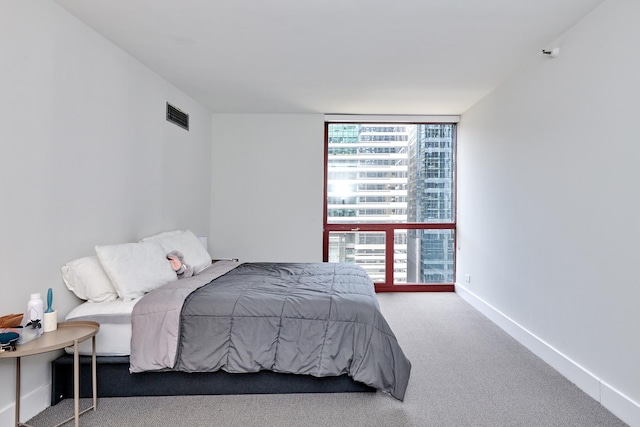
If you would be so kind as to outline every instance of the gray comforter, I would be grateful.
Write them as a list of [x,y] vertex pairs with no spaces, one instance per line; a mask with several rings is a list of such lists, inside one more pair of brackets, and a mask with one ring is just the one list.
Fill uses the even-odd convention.
[[347,374],[356,380],[390,394],[403,401],[412,365],[402,351],[392,331],[380,312],[372,282],[362,268],[351,264],[307,263],[255,263],[239,265],[219,262],[193,278],[173,282],[148,294],[135,305],[132,319],[131,372],[168,369],[190,372],[204,372],[220,370],[235,373],[254,372],[265,370],[285,373],[306,374],[320,377]]

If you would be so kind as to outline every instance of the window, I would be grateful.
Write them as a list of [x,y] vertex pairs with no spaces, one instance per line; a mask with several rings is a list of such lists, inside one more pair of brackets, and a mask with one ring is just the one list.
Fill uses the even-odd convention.
[[324,260],[331,262],[352,262],[363,266],[375,283],[377,291],[453,290],[454,276],[455,206],[455,123],[384,124],[362,123],[327,123],[325,129],[326,149],[324,239]]

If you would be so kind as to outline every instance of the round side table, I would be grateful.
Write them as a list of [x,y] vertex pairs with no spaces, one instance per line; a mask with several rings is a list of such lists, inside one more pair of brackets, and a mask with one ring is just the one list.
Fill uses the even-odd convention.
[[[15,427],[23,426],[32,427],[27,424],[20,423],[20,365],[21,357],[40,354],[73,346],[74,352],[74,415],[56,426],[59,426],[75,418],[75,426],[79,427],[79,416],[92,409],[95,411],[97,407],[96,357],[95,337],[100,327],[99,323],[87,321],[60,322],[56,330],[44,333],[39,337],[27,343],[17,346],[16,351],[10,351],[0,352],[0,358],[16,358],[16,388],[15,411]],[[80,412],[79,407],[79,361],[78,344],[90,338],[92,339],[92,405]]]

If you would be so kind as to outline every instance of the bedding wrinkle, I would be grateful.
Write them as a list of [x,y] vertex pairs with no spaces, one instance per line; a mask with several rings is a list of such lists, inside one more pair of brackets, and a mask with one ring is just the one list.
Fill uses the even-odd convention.
[[321,340],[322,344],[319,352],[318,363],[318,368],[315,376],[321,376],[323,368],[323,358],[327,335],[329,328],[330,319],[332,318],[333,300],[333,291],[335,288],[336,272],[336,268],[334,264],[333,269],[333,274],[331,278],[331,287],[329,307],[325,320],[324,325],[324,333]]
[[226,361],[225,365],[229,367],[229,362],[230,358],[231,350],[233,346],[232,339],[233,330],[234,322],[234,318],[233,313],[234,314],[239,301],[243,294],[244,293],[240,293],[237,297],[234,303],[231,311],[232,315],[230,318],[230,322],[228,330],[228,334],[226,344],[227,342],[226,349]]
[[[300,280],[296,280],[296,281],[290,284],[288,290],[283,299],[280,309],[280,313],[278,321],[278,330],[274,339],[275,343],[275,348],[273,364],[271,369],[277,372],[279,368],[276,363],[278,359],[278,353],[282,337],[281,336],[281,332],[283,328],[283,322],[285,310],[285,306],[287,301],[291,294],[292,288],[298,284]],[[293,276],[293,272],[287,269],[282,269],[282,273],[288,273],[289,276]],[[270,268],[269,271],[276,271],[276,268]]]

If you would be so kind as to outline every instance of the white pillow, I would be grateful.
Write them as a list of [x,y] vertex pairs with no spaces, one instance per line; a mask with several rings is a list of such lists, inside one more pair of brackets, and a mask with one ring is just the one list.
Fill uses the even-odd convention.
[[172,251],[178,251],[182,253],[184,257],[184,263],[194,267],[194,274],[197,274],[212,264],[211,257],[198,238],[193,232],[187,230],[185,231],[177,231],[165,232],[152,236],[147,237],[141,240],[141,242],[156,242],[160,244],[166,254]]
[[120,298],[126,301],[137,298],[173,280],[177,280],[177,276],[166,257],[166,253],[159,244],[152,242],[142,242],[140,243],[128,243],[112,245],[96,246],[96,252],[102,266],[114,285]]
[[63,280],[69,290],[71,290],[78,298],[92,302],[102,302],[115,300],[118,296],[117,292],[111,281],[103,269],[97,257],[98,256],[88,256],[68,262],[61,268]]

